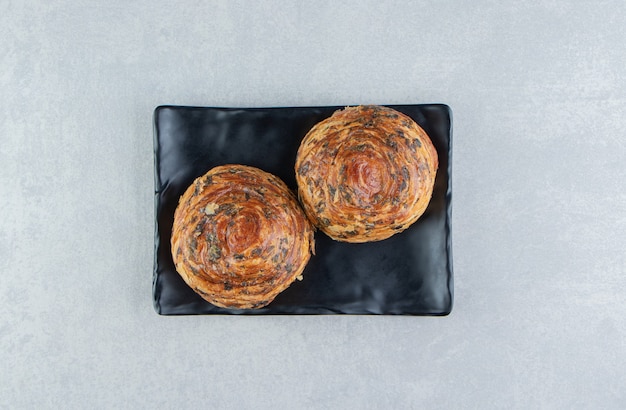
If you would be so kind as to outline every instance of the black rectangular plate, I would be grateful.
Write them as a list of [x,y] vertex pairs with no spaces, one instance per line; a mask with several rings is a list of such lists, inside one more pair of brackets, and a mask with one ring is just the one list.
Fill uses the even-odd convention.
[[389,106],[412,117],[429,135],[439,154],[439,168],[431,201],[425,214],[407,230],[384,241],[359,244],[335,242],[320,232],[316,232],[316,254],[312,257],[303,274],[304,280],[295,282],[264,309],[236,310],[218,308],[205,301],[186,285],[176,271],[170,253],[170,239],[174,212],[180,196],[195,178],[222,164],[243,164],[257,167],[278,176],[292,189],[296,189],[294,169],[295,157],[300,141],[312,126],[342,107],[236,108],[162,106],[155,108],[155,195],[156,219],[153,293],[155,310],[161,315],[214,314],[376,314],[399,315],[448,315],[452,309],[453,287],[451,237],[451,109],[443,104]]

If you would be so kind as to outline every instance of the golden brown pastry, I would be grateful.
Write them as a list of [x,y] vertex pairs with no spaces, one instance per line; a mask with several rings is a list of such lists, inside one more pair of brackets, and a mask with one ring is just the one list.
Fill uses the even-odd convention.
[[295,196],[278,177],[253,167],[240,165],[224,165],[212,169],[203,176],[197,178],[181,197],[175,213],[171,242],[172,256],[178,272],[187,284],[206,300],[217,306],[227,308],[259,308],[267,305],[301,275],[314,249],[313,228],[298,203]]
[[437,153],[426,132],[407,116],[390,108],[378,106],[358,106],[336,111],[332,116],[318,123],[306,134],[298,150],[295,167],[299,198],[308,217],[315,225],[333,239],[348,242],[366,242],[382,240],[406,229],[424,213],[431,198],[438,164]]

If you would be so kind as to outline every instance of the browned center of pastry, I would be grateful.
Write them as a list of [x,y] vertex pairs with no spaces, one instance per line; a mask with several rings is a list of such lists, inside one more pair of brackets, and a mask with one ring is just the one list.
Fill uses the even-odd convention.
[[[380,167],[375,164],[371,165],[366,161],[359,161],[357,158],[353,163],[348,172],[349,183],[353,185],[358,194],[362,197],[368,198],[381,191],[382,183],[383,172],[381,172]],[[356,176],[355,180],[350,180],[350,178]]]
[[253,244],[257,242],[259,238],[259,220],[256,214],[248,211],[242,211],[235,216],[232,221],[228,222],[226,230],[226,242],[230,251],[234,253],[240,253],[248,249]]
[[387,183],[387,173],[384,168],[385,164],[380,161],[375,160],[376,155],[370,152],[363,152],[348,158],[345,174],[345,184],[352,187],[356,196],[367,205],[371,202],[376,202],[380,197],[379,193],[384,190]]

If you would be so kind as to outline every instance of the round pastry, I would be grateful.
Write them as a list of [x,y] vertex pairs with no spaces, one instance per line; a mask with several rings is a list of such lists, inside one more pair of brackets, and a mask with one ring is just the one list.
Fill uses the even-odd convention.
[[431,198],[438,164],[437,153],[427,133],[409,117],[393,109],[379,106],[358,106],[336,111],[332,116],[316,124],[304,137],[297,153],[295,168],[299,199],[308,217],[315,225],[333,239],[346,242],[366,242],[383,240],[409,227],[424,213]]
[[301,275],[314,249],[313,228],[299,205],[295,196],[278,177],[253,167],[240,165],[224,165],[212,169],[204,175],[196,179],[181,197],[175,213],[171,243],[172,254],[176,269],[186,283],[204,299],[217,306],[227,308],[259,308],[267,305],[296,279],[301,279]]

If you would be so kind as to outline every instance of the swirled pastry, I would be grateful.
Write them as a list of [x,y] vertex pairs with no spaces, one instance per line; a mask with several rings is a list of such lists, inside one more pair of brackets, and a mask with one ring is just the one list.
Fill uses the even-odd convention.
[[207,301],[217,306],[227,308],[259,308],[267,305],[297,278],[301,280],[301,275],[314,249],[313,228],[297,201],[296,197],[278,177],[256,168],[240,165],[224,165],[212,169],[203,176],[197,178],[181,197],[175,212],[171,245],[173,259],[178,272],[186,283]]
[[358,106],[336,111],[332,116],[316,124],[304,137],[297,153],[295,168],[299,198],[308,217],[315,225],[333,239],[348,242],[366,242],[382,240],[406,229],[424,213],[431,198],[438,164],[437,153],[427,133],[409,117],[390,108],[378,106]]

